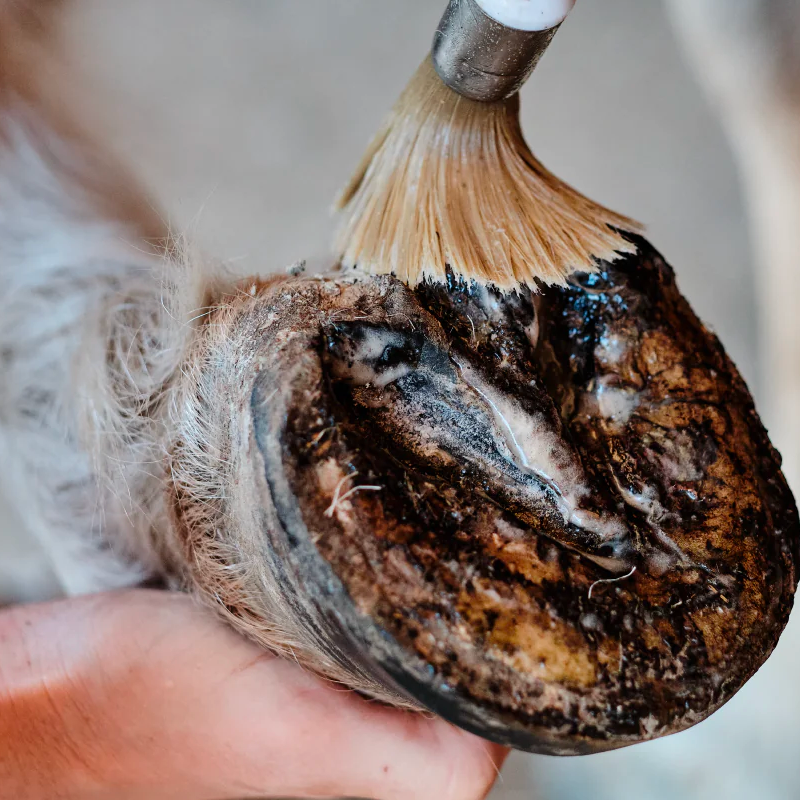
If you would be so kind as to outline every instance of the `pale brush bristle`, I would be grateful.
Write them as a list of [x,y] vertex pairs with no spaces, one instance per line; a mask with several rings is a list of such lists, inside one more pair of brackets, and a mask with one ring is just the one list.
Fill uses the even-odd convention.
[[509,290],[525,285],[535,289],[537,282],[560,285],[575,271],[594,271],[597,260],[615,260],[620,254],[634,252],[636,247],[616,230],[639,230],[638,224],[589,200],[546,170],[533,156],[523,137],[520,125],[518,96],[498,103],[478,103],[459,96],[440,82],[429,57],[420,67],[369,148],[357,172],[336,205],[344,214],[335,247],[345,267],[355,267],[372,274],[390,273],[413,287],[425,280],[444,281],[448,265],[455,276]]

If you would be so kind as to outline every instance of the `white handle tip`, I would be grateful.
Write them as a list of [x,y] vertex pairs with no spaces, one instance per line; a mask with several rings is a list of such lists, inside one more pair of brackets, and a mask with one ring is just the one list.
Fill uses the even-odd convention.
[[551,29],[562,23],[575,5],[576,0],[475,0],[486,14],[503,25],[517,30],[528,31],[538,31]]

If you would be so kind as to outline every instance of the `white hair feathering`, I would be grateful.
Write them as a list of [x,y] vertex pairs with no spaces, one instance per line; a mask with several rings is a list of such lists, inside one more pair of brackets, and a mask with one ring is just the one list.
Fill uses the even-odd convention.
[[136,584],[160,573],[164,523],[163,490],[170,390],[207,294],[209,281],[199,264],[189,265],[178,244],[168,244],[167,232],[136,182],[73,124],[60,101],[56,69],[48,69],[52,55],[23,32],[17,7],[0,8],[0,280],[4,289],[0,328],[0,482],[17,518],[40,543],[65,594],[76,594]]

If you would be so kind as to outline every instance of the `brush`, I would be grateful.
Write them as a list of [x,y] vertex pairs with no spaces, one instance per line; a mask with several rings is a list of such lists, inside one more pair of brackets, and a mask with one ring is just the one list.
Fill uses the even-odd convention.
[[636,249],[622,231],[639,231],[639,224],[588,199],[544,168],[525,143],[520,124],[518,94],[576,0],[451,0],[434,38],[432,54],[423,62],[370,145],[351,181],[336,203],[343,214],[334,246],[343,266],[372,274],[392,274],[412,287],[424,281],[445,282],[449,269],[456,277],[505,290],[564,284],[571,273],[595,271],[598,261],[611,261]]

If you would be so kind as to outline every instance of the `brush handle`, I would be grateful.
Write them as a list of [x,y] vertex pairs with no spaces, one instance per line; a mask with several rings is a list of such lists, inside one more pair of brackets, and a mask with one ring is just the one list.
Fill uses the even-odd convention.
[[540,60],[561,23],[574,5],[575,0],[451,0],[435,35],[432,51],[432,60],[437,73],[448,87],[469,99],[485,102],[502,100],[518,92]]

